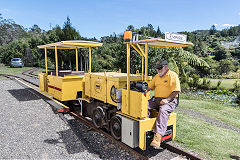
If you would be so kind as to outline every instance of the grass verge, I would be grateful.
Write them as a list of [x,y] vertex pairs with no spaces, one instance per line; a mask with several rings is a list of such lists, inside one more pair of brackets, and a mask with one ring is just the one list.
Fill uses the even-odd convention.
[[[212,88],[216,87],[218,83],[218,81],[222,81],[222,82],[220,86],[220,88],[227,89],[227,90],[229,89],[233,89],[234,87],[234,85],[233,85],[236,81],[240,82],[240,79],[206,79],[211,81],[211,84],[210,84]],[[202,83],[202,80],[204,79],[200,79],[200,83]]]
[[190,109],[200,112],[210,117],[224,122],[230,125],[240,128],[240,117],[239,119],[240,111],[240,107],[232,107],[226,104],[222,104],[222,103],[216,101],[206,100],[193,100],[181,99],[180,102],[179,107]]
[[8,66],[0,66],[0,74],[5,74],[14,75],[19,74],[24,71],[27,70],[31,69],[33,67],[29,67],[17,68],[11,68]]
[[198,153],[203,157],[205,157],[208,159],[232,159],[232,157],[240,157],[240,134],[234,131],[217,127],[217,126],[212,125],[200,119],[194,118],[182,113],[178,111],[177,112],[177,136],[175,140],[177,144],[178,144],[185,147],[185,148],[189,150],[193,150]]

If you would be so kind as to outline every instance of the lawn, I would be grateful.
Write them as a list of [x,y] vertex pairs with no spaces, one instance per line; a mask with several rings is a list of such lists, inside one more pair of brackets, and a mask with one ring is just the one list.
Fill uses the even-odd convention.
[[[222,81],[220,87],[220,88],[227,89],[227,90],[230,89],[234,88],[234,85],[233,85],[236,81],[240,82],[240,79],[206,79],[211,81],[211,84],[209,84],[213,87],[216,87],[218,82],[218,81]],[[202,83],[202,79],[200,79],[200,83]]]
[[14,75],[19,74],[24,71],[27,70],[31,69],[33,67],[29,67],[17,68],[12,68],[8,66],[0,66],[0,74],[5,74]]
[[177,136],[175,140],[176,143],[185,148],[189,150],[193,150],[195,152],[199,153],[201,157],[209,159],[233,159],[230,157],[240,157],[240,133],[231,130],[220,128],[216,126],[210,124],[200,119],[192,117],[177,111]]
[[185,99],[181,100],[180,101],[179,107],[189,109],[193,109],[191,110],[197,111],[212,118],[217,119],[234,126],[240,128],[240,107],[233,107],[214,101],[206,100],[208,101],[202,100],[183,100]]
[[[200,154],[200,156],[205,157],[208,159],[230,159],[235,156],[240,157],[240,133],[229,129],[220,128],[201,119],[194,117],[188,115],[176,109],[177,115],[177,136],[175,142],[179,145],[189,150],[192,150]],[[240,107],[232,107],[228,105],[215,101],[198,99],[198,98],[194,99],[194,97],[187,98],[186,96],[182,95],[180,101],[179,108],[190,109],[203,114],[211,118],[216,119],[234,127],[240,128],[240,117],[239,119],[240,111]]]

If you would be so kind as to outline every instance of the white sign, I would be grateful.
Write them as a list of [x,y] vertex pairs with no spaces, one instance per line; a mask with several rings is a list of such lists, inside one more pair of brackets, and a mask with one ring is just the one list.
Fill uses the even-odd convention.
[[182,34],[172,33],[166,32],[165,35],[165,40],[169,42],[184,43],[186,43],[187,37],[187,35]]

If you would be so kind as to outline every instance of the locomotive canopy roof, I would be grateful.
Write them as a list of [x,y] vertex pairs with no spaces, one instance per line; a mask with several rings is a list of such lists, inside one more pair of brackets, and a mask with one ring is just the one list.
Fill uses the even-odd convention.
[[38,48],[43,49],[45,48],[50,49],[55,49],[55,46],[57,46],[57,49],[71,49],[82,48],[97,47],[102,46],[102,43],[95,42],[91,41],[75,40],[70,40],[72,41],[64,41],[53,43],[42,45],[37,46]]
[[190,43],[187,43],[189,42],[183,43],[179,43],[166,41],[165,39],[155,38],[151,39],[149,39],[134,41],[133,44],[146,44],[147,42],[148,46],[155,47],[186,47],[194,44]]

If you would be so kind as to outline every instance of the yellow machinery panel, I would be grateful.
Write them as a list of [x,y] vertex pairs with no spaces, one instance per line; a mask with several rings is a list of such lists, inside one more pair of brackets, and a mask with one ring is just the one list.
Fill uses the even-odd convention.
[[[112,87],[114,87],[117,89],[123,88],[126,87],[127,81],[127,77],[126,73],[110,72],[96,72],[94,73],[86,73],[85,76],[85,95],[102,101],[116,106],[117,104],[116,102],[112,101],[110,94]],[[131,74],[130,81],[136,81],[134,82],[141,81],[141,76],[136,74]],[[150,81],[152,77],[150,76],[148,78]]]
[[117,104],[117,103],[113,101],[110,94],[112,87],[114,87],[118,89],[126,87],[126,85],[127,83],[125,78],[118,78],[108,77],[107,80],[107,103],[111,104],[116,106]]
[[[146,150],[146,133],[147,131],[151,131],[155,128],[156,122],[156,117],[152,118],[147,118],[141,119],[133,118],[133,117],[128,115],[121,112],[116,112],[119,114],[125,117],[127,117],[133,120],[138,122],[139,126],[138,125],[139,132],[138,130],[139,141],[138,139],[139,144],[139,148],[143,150]],[[172,112],[169,116],[169,119],[167,123],[167,126],[173,126],[172,135],[172,140],[174,140],[176,136],[176,113]]]
[[83,91],[84,77],[84,75],[74,76],[62,77],[49,75],[47,76],[48,84],[48,94],[61,101],[75,100],[77,97],[77,92]]
[[91,88],[91,97],[95,98],[102,101],[106,103],[106,91],[107,85],[106,80],[106,76],[103,75],[103,76],[92,74],[91,75],[91,80],[90,78]]
[[38,75],[39,83],[39,87],[41,91],[47,91],[47,74],[45,73],[39,73]]
[[126,100],[127,95],[127,91],[128,90],[124,89],[122,91],[122,107],[121,109],[122,113],[126,114],[132,117],[142,119],[147,117],[148,111],[148,99],[150,99],[150,92],[146,93],[139,92],[130,90],[130,106],[127,105],[127,98]]
[[[146,132],[149,131],[153,130],[155,128],[156,118],[147,118],[143,120],[138,120],[139,122],[139,148],[143,149],[141,150],[146,150]],[[172,138],[172,140],[174,140],[176,136],[176,113],[172,113],[169,115],[169,119],[167,123],[167,126],[169,126],[173,125]]]

